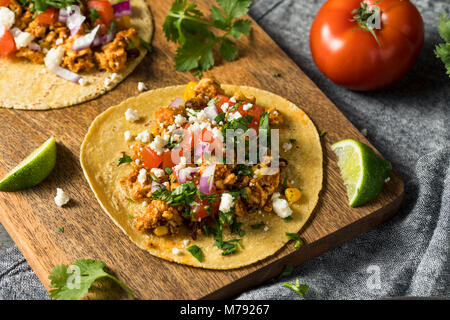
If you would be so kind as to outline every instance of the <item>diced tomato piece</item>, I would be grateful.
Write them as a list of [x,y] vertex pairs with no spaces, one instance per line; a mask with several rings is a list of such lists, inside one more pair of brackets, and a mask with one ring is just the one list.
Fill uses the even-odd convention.
[[[217,102],[215,103],[218,113],[223,113],[221,106],[226,102],[228,102],[230,105],[229,98],[229,97],[222,95],[218,95],[216,96]],[[232,102],[231,104],[233,104]]]
[[52,25],[56,23],[58,13],[57,13],[55,8],[54,7],[50,7],[44,12],[40,14],[36,17],[36,21],[41,24],[45,24]]
[[204,142],[212,143],[214,142],[213,133],[206,128],[205,127],[202,131],[201,141],[202,140]]
[[147,169],[158,168],[162,162],[164,157],[159,155],[149,147],[145,147],[142,152],[144,164]]
[[110,24],[114,19],[114,10],[110,2],[109,1],[97,0],[92,0],[87,2],[88,8],[92,8],[96,9],[99,13],[101,22],[96,21],[96,24],[101,23],[105,24],[108,28]]
[[[178,152],[175,150],[171,150],[173,151],[168,151],[163,153],[162,158],[162,164],[163,168],[169,167],[170,168],[174,167],[176,165],[172,160],[172,152]],[[179,155],[182,156],[182,150],[179,150]]]
[[256,105],[255,105],[250,109],[246,111],[242,107],[247,103],[244,103],[239,106],[238,111],[242,116],[248,115],[253,117],[251,124],[249,126],[258,132],[259,124],[261,115],[264,111],[264,109]]
[[12,0],[0,0],[0,7],[5,7],[9,6],[9,5],[11,1]]
[[[195,197],[195,201],[202,204],[201,206],[195,205],[190,208],[193,210],[194,216],[195,221],[205,218],[209,216],[214,216],[218,213],[220,205],[220,200],[221,200],[220,196],[219,196],[214,199],[209,200],[207,199],[200,201],[198,197]],[[212,214],[207,213],[209,212],[205,209],[205,206],[209,206],[210,205],[212,209],[210,213]]]
[[11,54],[17,50],[16,47],[14,39],[10,32],[9,32],[5,26],[1,25],[0,26],[0,56],[4,58],[8,57]]

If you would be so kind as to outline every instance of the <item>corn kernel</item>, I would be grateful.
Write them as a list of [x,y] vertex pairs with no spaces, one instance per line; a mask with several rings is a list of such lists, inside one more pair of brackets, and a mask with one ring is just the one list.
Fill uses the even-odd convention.
[[153,231],[156,236],[163,236],[167,234],[168,233],[168,229],[167,226],[159,226],[157,227],[156,227]]
[[293,203],[297,201],[301,198],[301,192],[296,188],[287,188],[285,191],[285,195],[287,200],[291,203]]
[[197,85],[197,82],[192,81],[187,84],[184,94],[184,100],[187,101],[191,100],[195,95],[194,87]]
[[127,29],[131,27],[131,20],[130,16],[121,16],[117,21],[117,25],[120,30]]

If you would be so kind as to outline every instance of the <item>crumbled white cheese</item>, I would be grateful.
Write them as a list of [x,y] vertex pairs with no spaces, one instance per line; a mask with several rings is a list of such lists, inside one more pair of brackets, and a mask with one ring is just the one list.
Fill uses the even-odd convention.
[[131,138],[131,132],[127,130],[127,131],[124,132],[124,135],[125,141],[129,141]]
[[177,128],[176,124],[171,124],[173,125],[169,125],[167,128],[167,130],[170,134],[171,133],[175,130],[177,129]]
[[137,181],[143,185],[147,180],[147,171],[144,167],[143,169],[140,169],[137,179]]
[[138,91],[141,92],[148,90],[148,89],[144,82],[138,82]]
[[223,193],[221,197],[221,200],[219,210],[224,213],[225,213],[229,212],[234,204],[234,199],[232,195],[228,193]]
[[81,86],[85,86],[89,84],[89,81],[84,78],[80,78],[78,82]]
[[172,252],[174,255],[178,255],[182,253],[182,250],[181,250],[177,248],[173,248],[172,251]]
[[44,61],[46,66],[50,69],[54,68],[61,65],[65,53],[65,49],[62,47],[56,47],[58,48],[53,48],[49,50],[45,57]]
[[368,129],[365,128],[361,129],[361,133],[365,136],[367,136],[368,131],[366,130]]
[[228,116],[228,120],[230,121],[241,118],[243,116],[238,112],[234,112],[233,114],[229,114]]
[[117,73],[112,73],[110,79],[112,81],[116,79],[118,75]]
[[149,147],[159,155],[161,155],[164,151],[164,147],[167,143],[168,141],[169,140],[164,138],[159,135],[154,138],[154,140],[150,143]]
[[111,79],[107,77],[107,78],[104,79],[104,84],[105,86],[109,86],[110,82],[111,84]]
[[9,8],[5,7],[1,6],[3,7],[0,7],[0,25],[2,25],[6,26],[7,29],[11,29],[15,22],[15,15],[14,11],[10,10]]
[[164,170],[157,168],[152,168],[151,170],[151,174],[152,173],[158,178],[162,178],[160,177],[164,176]]
[[390,177],[387,178],[387,180],[386,178],[384,182],[386,183],[390,181]]
[[33,41],[35,37],[30,33],[26,32],[21,32],[20,29],[16,36],[14,36],[14,40],[16,44],[17,49],[24,47],[26,47]]
[[170,186],[169,181],[168,183],[167,181],[162,184],[168,189]]
[[57,193],[55,197],[54,196],[54,200],[56,204],[57,205],[61,207],[68,203],[70,199],[67,195],[61,188],[57,188]]
[[278,197],[274,198],[272,195],[272,203],[274,212],[280,217],[283,218],[285,218],[291,215],[292,214],[292,210],[289,206],[287,201]]
[[292,144],[287,142],[285,143],[284,143],[282,147],[283,147],[284,152],[285,152],[289,151],[292,147]]
[[224,103],[223,105],[222,103],[221,110],[226,113],[229,107],[229,104],[228,103]]
[[268,226],[264,226],[264,231],[266,231],[266,233],[269,229],[269,227]]
[[246,111],[247,111],[253,107],[253,104],[249,103],[244,105],[243,106],[243,110]]
[[229,99],[230,102],[235,103],[237,102],[235,98],[233,97]]
[[127,121],[129,121],[134,122],[139,120],[140,118],[140,116],[137,110],[134,110],[130,108],[128,108],[125,113],[125,117]]
[[55,42],[56,45],[58,45],[62,44],[64,40],[62,38],[58,38]]
[[186,240],[183,240],[183,243],[186,247],[189,243],[189,240],[188,239],[184,239]]
[[149,130],[145,130],[143,131],[136,136],[136,140],[138,140],[144,143],[146,143],[150,141],[150,135],[148,131]]
[[180,114],[177,114],[174,119],[175,120],[175,124],[179,126],[182,126],[187,121],[185,117]]
[[136,165],[140,165],[140,159],[136,159],[135,161]]
[[215,127],[211,129],[212,133],[214,139],[219,139],[217,138],[222,137],[222,131],[216,127]]
[[147,201],[143,201],[141,205],[143,206],[141,207],[146,207],[148,205]]

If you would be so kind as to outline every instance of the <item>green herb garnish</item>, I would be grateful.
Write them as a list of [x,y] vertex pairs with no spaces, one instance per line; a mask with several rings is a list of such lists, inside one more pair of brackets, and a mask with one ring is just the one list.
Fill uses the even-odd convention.
[[233,240],[223,241],[215,241],[214,244],[216,246],[220,249],[223,250],[222,254],[223,256],[232,254],[236,252],[238,247],[242,248],[242,246],[239,239],[231,239]]
[[[251,4],[251,0],[215,0],[221,8],[215,6],[211,6],[210,20],[206,18],[201,11],[198,11],[196,3],[189,3],[185,0],[175,0],[163,24],[163,30],[167,39],[180,45],[177,50],[175,58],[176,69],[179,71],[187,71],[196,69],[203,71],[210,69],[214,64],[213,48],[217,45],[219,54],[227,61],[231,61],[235,59],[238,51],[237,47],[230,37],[238,39],[243,35],[249,36],[251,28],[251,21],[247,19],[237,19],[247,13]],[[218,29],[221,31],[218,35],[211,30]]]
[[[109,278],[113,280],[118,284],[129,294],[131,298],[135,299],[135,297],[129,288],[122,282],[114,276],[105,272],[103,269],[105,268],[105,263],[88,259],[89,260],[79,260],[73,263],[72,268],[67,265],[58,265],[53,268],[49,277],[51,281],[50,286],[50,297],[56,300],[75,300],[83,297],[88,293],[89,289],[96,280],[102,278]],[[80,282],[76,281],[79,276]]]
[[450,77],[450,20],[447,20],[447,14],[445,13],[441,15],[441,19],[438,28],[439,33],[441,37],[445,42],[445,43],[438,44],[435,48],[435,53],[438,58],[442,60],[447,70],[447,73]]
[[301,284],[300,285],[299,280],[297,277],[295,285],[285,282],[283,285],[288,288],[292,289],[294,291],[298,294],[302,296],[306,293],[309,288],[309,286],[305,284]]
[[285,277],[291,275],[294,269],[294,267],[290,265],[286,265],[282,272],[281,273],[278,278],[281,279],[279,278]]
[[[90,20],[93,25],[100,17],[100,13],[94,8],[88,8],[88,17]],[[109,33],[109,28],[108,31]],[[110,27],[111,29],[111,26]]]
[[283,218],[284,222],[288,222],[292,220],[293,219],[292,216],[287,216],[289,217]]
[[255,224],[251,225],[251,228],[254,229],[259,229],[264,226],[265,226],[265,223],[263,222],[262,222]]
[[168,175],[172,174],[173,172],[173,170],[169,167],[165,167],[164,170]]
[[320,138],[321,137],[325,136],[327,132],[323,130],[322,130],[320,134]]
[[152,44],[150,44],[146,41],[141,38],[140,39],[140,43],[150,54],[153,50],[153,49],[151,45]]
[[130,163],[132,161],[131,157],[124,153],[123,153],[121,158],[119,159],[117,167],[118,166],[119,166],[124,163]]
[[201,248],[196,245],[193,245],[187,248],[187,250],[200,262],[202,262],[203,256],[203,254]]
[[290,239],[295,240],[295,244],[294,247],[298,249],[303,243],[302,239],[301,239],[297,233],[287,233],[286,231],[286,236]]
[[280,77],[281,76],[280,73],[275,73],[271,75],[274,77]]
[[61,227],[58,229],[60,233],[64,233],[64,227]]

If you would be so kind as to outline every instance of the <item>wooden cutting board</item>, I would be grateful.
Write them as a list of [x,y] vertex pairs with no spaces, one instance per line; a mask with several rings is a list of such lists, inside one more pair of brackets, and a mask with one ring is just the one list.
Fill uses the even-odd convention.
[[[154,52],[148,55],[129,78],[111,92],[91,102],[60,110],[35,112],[0,109],[0,150],[0,175],[4,175],[34,149],[52,135],[56,137],[58,144],[58,161],[55,169],[44,183],[29,190],[13,193],[0,193],[0,220],[22,252],[44,285],[48,288],[50,270],[57,264],[69,264],[78,259],[89,258],[101,260],[142,299],[189,299],[230,297],[278,275],[286,264],[298,265],[375,227],[396,213],[401,204],[404,187],[401,178],[394,172],[382,192],[374,202],[357,209],[349,207],[344,186],[330,144],[345,138],[351,138],[369,143],[333,104],[254,21],[251,37],[239,41],[239,58],[230,64],[221,62],[204,76],[214,76],[219,82],[252,86],[279,94],[304,109],[320,131],[324,130],[328,133],[322,138],[324,157],[324,182],[318,205],[300,234],[307,243],[297,251],[291,242],[280,250],[277,254],[251,266],[231,271],[216,271],[197,269],[161,260],[136,247],[113,223],[100,207],[83,176],[79,161],[79,149],[90,123],[99,113],[127,98],[138,94],[137,81],[144,81],[150,89],[185,83],[193,79],[190,73],[175,72],[173,60],[175,48],[164,39],[161,26],[172,1],[151,0],[151,8],[155,21]],[[72,199],[66,208],[58,208],[53,201],[57,187],[63,188]],[[200,8],[206,9],[205,1],[198,1]],[[274,78],[273,73],[279,73],[282,77]],[[120,297],[127,297],[119,290]],[[64,233],[58,230],[64,226]]]

